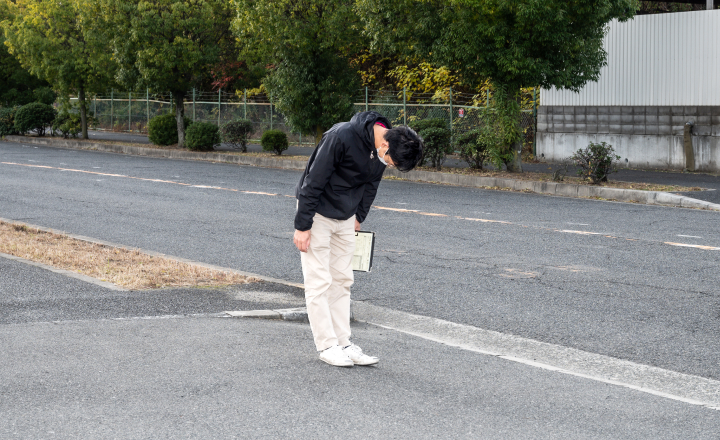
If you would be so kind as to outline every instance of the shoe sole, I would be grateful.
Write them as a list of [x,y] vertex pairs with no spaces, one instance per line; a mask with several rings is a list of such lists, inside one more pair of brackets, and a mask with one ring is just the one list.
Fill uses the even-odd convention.
[[354,363],[354,365],[359,366],[370,366],[375,365],[380,362],[378,361],[380,360],[376,360],[368,363]]
[[353,363],[347,364],[336,364],[322,358],[320,358],[322,361],[332,366],[341,367],[352,367],[356,364]]

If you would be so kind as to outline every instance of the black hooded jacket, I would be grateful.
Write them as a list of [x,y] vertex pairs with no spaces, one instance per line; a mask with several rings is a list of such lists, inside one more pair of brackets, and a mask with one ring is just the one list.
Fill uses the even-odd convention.
[[364,221],[374,200],[385,166],[377,157],[377,151],[374,145],[374,125],[378,121],[390,129],[391,125],[389,121],[378,113],[372,111],[358,113],[348,122],[336,124],[325,133],[310,158],[296,190],[298,205],[294,225],[296,230],[305,231],[312,228],[314,214],[318,213],[325,217],[338,220],[345,220],[355,215],[358,222]]

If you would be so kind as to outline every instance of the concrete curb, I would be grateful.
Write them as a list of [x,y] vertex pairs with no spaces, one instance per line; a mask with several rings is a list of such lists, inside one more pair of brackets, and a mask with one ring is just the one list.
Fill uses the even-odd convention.
[[68,270],[56,268],[56,267],[33,261],[7,254],[3,253],[0,253],[0,258],[4,258],[46,270],[73,278],[108,289],[116,291],[128,291],[128,290],[118,285],[95,278],[79,273]]
[[44,138],[37,138],[21,136],[6,136],[5,140],[12,142],[39,145],[55,148],[73,149],[125,154],[148,157],[225,163],[247,165],[270,168],[276,168],[300,170],[304,170],[308,160],[283,159],[268,157],[257,157],[236,155],[223,153],[203,152],[198,152],[130,146],[126,145],[89,142],[82,142],[64,139]]
[[[411,171],[405,174],[393,169],[387,169],[384,175],[415,182],[437,183],[461,186],[494,189],[507,189],[549,195],[576,198],[598,198],[608,200],[656,205],[720,211],[720,205],[680,195],[664,192],[599,187],[595,186],[549,182],[530,181],[425,171]],[[6,140],[11,142],[40,145],[49,147],[107,152],[150,157],[227,163],[272,168],[303,170],[308,162],[303,160],[245,156],[209,152],[205,153],[179,150],[170,150],[113,144],[82,142],[72,140],[18,136],[5,136]]]
[[227,316],[237,318],[248,318],[271,319],[281,319],[286,321],[309,322],[307,314],[306,308],[293,308],[289,309],[262,310],[240,311],[228,311],[224,312]]
[[261,275],[220,266],[210,264],[148,250],[140,248],[127,246],[107,241],[70,233],[50,228],[44,227],[0,217],[0,221],[10,224],[21,226],[25,226],[29,228],[52,233],[64,235],[79,240],[104,246],[121,249],[131,250],[135,250],[148,255],[165,258],[206,268],[221,271],[233,273],[251,278],[255,278],[260,280],[266,282],[304,289],[304,285]]

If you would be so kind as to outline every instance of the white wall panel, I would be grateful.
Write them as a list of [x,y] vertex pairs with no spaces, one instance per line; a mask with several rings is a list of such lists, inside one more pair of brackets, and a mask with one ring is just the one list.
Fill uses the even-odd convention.
[[720,30],[720,8],[719,10],[672,13],[639,16],[628,22],[622,23],[614,21],[609,24],[609,30],[604,40],[604,47],[608,54],[606,66],[602,68],[598,83],[589,83],[578,93],[565,90],[543,90],[542,105],[591,106],[714,106],[720,105]]

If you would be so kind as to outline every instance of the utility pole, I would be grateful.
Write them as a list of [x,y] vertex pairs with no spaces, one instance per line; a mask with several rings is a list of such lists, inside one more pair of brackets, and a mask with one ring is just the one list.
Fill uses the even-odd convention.
[[714,0],[706,0],[706,9],[709,10],[713,10],[714,8]]

